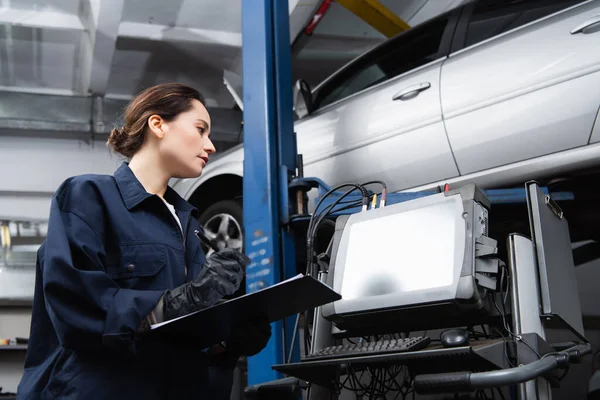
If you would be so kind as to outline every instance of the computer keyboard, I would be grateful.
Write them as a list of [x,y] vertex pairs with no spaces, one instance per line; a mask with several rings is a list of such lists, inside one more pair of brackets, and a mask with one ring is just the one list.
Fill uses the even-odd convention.
[[373,342],[364,341],[355,344],[349,343],[342,345],[330,346],[303,357],[302,361],[313,361],[340,358],[344,358],[360,356],[366,356],[415,351],[420,350],[428,346],[430,339],[429,337],[411,337],[409,338],[385,340]]

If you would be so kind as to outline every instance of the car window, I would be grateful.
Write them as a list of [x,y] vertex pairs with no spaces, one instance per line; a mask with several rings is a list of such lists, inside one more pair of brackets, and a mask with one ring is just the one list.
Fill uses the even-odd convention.
[[389,40],[379,47],[366,54],[341,71],[321,87],[316,94],[313,105],[318,109],[375,85],[390,79],[435,60],[441,56],[440,51],[445,30],[449,22],[449,16],[444,16],[417,27],[411,29]]
[[323,97],[320,105],[323,106],[331,103],[339,99],[341,99],[367,88],[375,82],[385,79],[386,75],[384,71],[376,64],[372,64],[364,69],[358,71],[354,75],[350,75],[343,83],[333,89],[330,93]]
[[475,5],[469,20],[465,40],[464,47],[467,47],[539,19],[586,0],[481,0]]

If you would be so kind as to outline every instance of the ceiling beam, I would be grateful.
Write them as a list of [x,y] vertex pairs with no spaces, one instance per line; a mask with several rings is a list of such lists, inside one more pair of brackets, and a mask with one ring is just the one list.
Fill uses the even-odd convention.
[[409,29],[410,27],[407,23],[376,0],[337,0],[337,3],[341,5],[356,15],[386,37],[389,38]]
[[80,31],[84,31],[85,28],[77,15],[62,12],[45,10],[29,10],[17,9],[6,7],[0,7],[0,25],[19,26],[33,28]]
[[85,25],[86,31],[82,38],[82,45],[80,74],[78,92],[84,95],[91,94],[104,95],[107,89],[118,33],[118,29],[121,22],[124,4],[124,0],[83,0],[80,12],[81,19]]
[[119,37],[140,39],[156,41],[175,42],[188,42],[212,44],[241,48],[242,42],[242,38],[240,33],[224,31],[194,28],[174,27],[163,25],[132,22],[123,22],[119,25],[118,32]]

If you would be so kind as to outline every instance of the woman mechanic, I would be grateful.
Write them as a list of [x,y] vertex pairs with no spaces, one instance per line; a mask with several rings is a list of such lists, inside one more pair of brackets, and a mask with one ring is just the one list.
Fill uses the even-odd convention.
[[[133,99],[126,110],[124,128],[113,130],[107,144],[128,159],[112,175],[85,175],[69,178],[60,186],[52,199],[47,237],[38,252],[38,257],[30,339],[23,377],[16,396],[20,399],[143,399],[229,399],[234,367],[239,357],[254,355],[265,347],[271,335],[271,328],[267,321],[256,319],[234,330],[224,344],[204,349],[190,341],[167,342],[150,339],[149,324],[171,319],[213,305],[220,299],[237,291],[243,278],[243,270],[250,260],[239,252],[228,249],[213,253],[207,260],[194,231],[203,230],[197,220],[198,211],[167,185],[170,178],[194,178],[199,176],[215,149],[209,137],[211,122],[204,100],[198,91],[180,84],[168,83],[149,88]],[[209,325],[197,329],[212,329]]]

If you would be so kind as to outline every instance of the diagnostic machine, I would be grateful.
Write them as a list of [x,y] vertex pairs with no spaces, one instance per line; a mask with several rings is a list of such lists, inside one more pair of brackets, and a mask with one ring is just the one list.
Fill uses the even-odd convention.
[[[274,369],[311,385],[309,399],[327,399],[340,391],[340,376],[370,370],[373,379],[384,379],[391,365],[407,367],[411,390],[425,394],[512,388],[520,399],[550,399],[554,373],[578,361],[592,350],[584,335],[567,222],[559,207],[533,182],[526,186],[527,205],[530,218],[531,237],[514,234],[506,238],[508,245],[507,263],[499,257],[496,240],[488,236],[490,202],[477,186],[471,185],[362,212],[337,217],[333,237],[328,248],[329,262],[317,276],[343,297],[314,310],[309,345],[299,362],[275,365]],[[572,334],[573,342],[554,344],[547,342],[546,331],[549,326],[562,328]],[[489,326],[486,334],[473,335],[474,326]],[[443,334],[427,334],[438,329]]]

